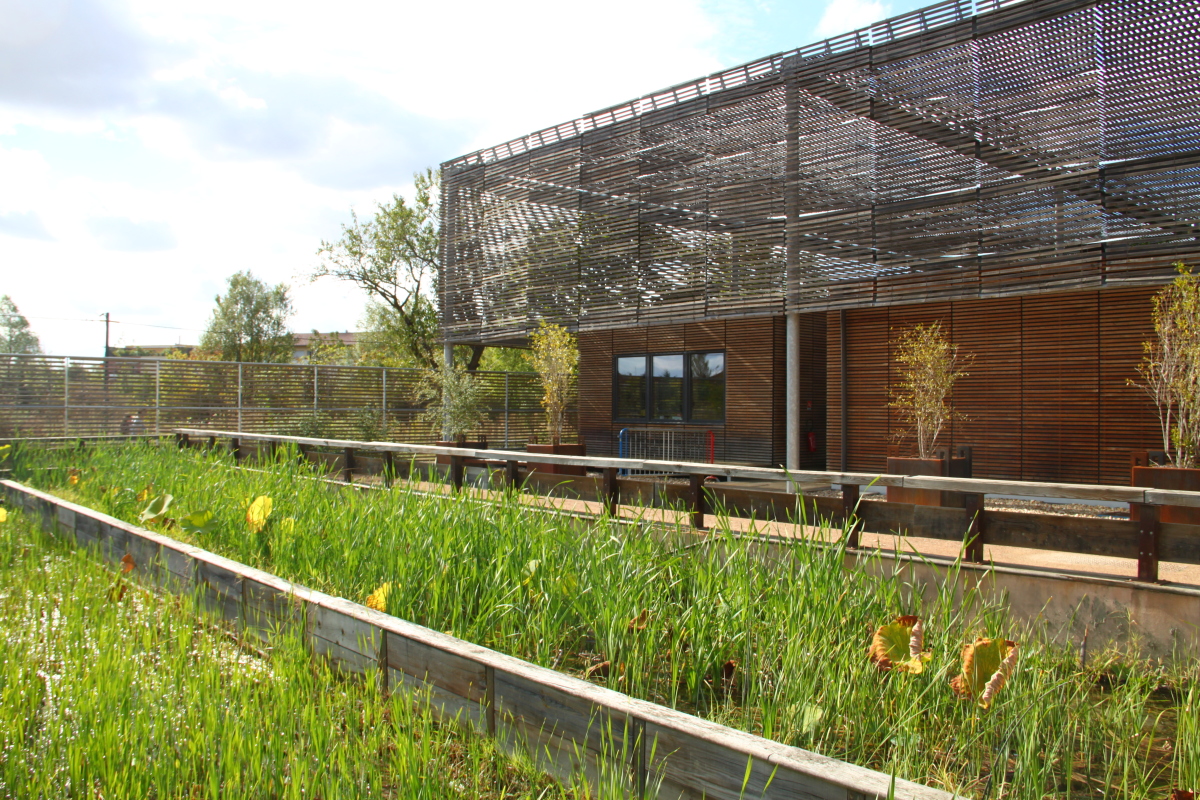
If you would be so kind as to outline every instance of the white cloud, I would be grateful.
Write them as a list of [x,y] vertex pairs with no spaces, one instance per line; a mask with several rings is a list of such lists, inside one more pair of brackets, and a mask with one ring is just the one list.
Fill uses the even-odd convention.
[[0,213],[0,234],[32,239],[38,239],[51,241],[55,238],[49,233],[40,217],[33,211],[19,212]]
[[89,220],[89,228],[104,249],[129,252],[154,252],[174,249],[177,242],[169,224],[160,220],[137,221],[123,217],[102,217]]
[[815,37],[820,38],[827,38],[862,28],[884,19],[893,13],[891,4],[877,0],[830,0],[815,29]]

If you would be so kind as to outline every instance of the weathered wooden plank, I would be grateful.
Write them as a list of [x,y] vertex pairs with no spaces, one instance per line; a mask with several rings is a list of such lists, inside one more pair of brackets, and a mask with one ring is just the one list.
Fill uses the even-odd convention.
[[475,704],[483,702],[487,694],[485,665],[474,659],[467,658],[441,648],[394,633],[388,633],[386,659],[388,667],[402,672],[427,684],[439,688]]
[[292,591],[279,586],[245,577],[242,583],[242,624],[244,632],[263,641],[268,641],[281,635],[303,635],[306,630],[306,618],[307,604]]
[[198,557],[196,561],[195,581],[198,592],[198,600],[207,611],[233,623],[240,623],[241,613],[243,576],[239,570]]
[[588,697],[565,692],[530,675],[495,669],[495,684],[494,695],[497,715],[502,717],[511,725],[530,736],[567,741],[595,753],[611,750],[613,743],[624,740],[627,718],[597,704]]
[[380,646],[383,634],[379,628],[348,612],[349,601],[326,596],[309,600],[307,611],[307,630],[313,653],[325,656],[350,673],[362,673],[379,666]]

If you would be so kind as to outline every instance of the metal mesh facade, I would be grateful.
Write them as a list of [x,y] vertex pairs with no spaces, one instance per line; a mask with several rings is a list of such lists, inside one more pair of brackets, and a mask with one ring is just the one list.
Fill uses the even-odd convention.
[[1200,0],[1147,0],[987,2],[950,0],[858,32],[726,71],[443,164],[445,264],[442,307],[447,335],[455,341],[519,341],[544,318],[584,330],[652,323],[995,296],[1164,281],[1174,261],[1200,254]]

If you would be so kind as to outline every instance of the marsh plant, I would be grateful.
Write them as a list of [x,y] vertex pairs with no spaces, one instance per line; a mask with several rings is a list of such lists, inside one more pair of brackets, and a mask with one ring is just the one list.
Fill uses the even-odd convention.
[[[286,451],[264,472],[236,468],[227,452],[178,451],[141,444],[84,451],[24,451],[15,458],[20,478],[131,522],[146,508],[145,486],[174,497],[171,516],[212,513],[197,533],[160,523],[157,530],[308,586],[370,604],[405,619],[638,696],[794,745],[967,795],[1040,800],[1045,797],[1162,798],[1175,786],[1193,788],[1200,780],[1196,662],[1160,663],[1139,658],[1136,643],[1081,657],[1077,646],[1054,644],[1040,625],[1017,626],[1000,604],[947,581],[924,589],[871,555],[856,556],[860,568],[846,569],[842,544],[799,540],[774,543],[735,533],[721,522],[704,538],[640,521],[582,520],[533,506],[516,495],[427,494],[402,483],[387,491],[349,490],[325,484]],[[256,497],[271,497],[273,523],[249,536],[246,513]],[[894,665],[885,671],[867,655],[875,633],[888,624],[883,653]]]
[[[72,553],[17,515],[0,512],[0,798],[326,798],[587,798],[582,784],[560,786],[539,773],[529,761],[507,757],[495,743],[451,722],[436,723],[424,698],[399,691],[386,694],[373,673],[362,680],[346,680],[322,662],[312,660],[301,641],[283,635],[271,642],[269,655],[202,619],[200,607],[188,597],[166,599],[138,587],[137,566],[128,555],[115,571],[102,566],[87,552]],[[599,796],[616,796],[600,786]]]

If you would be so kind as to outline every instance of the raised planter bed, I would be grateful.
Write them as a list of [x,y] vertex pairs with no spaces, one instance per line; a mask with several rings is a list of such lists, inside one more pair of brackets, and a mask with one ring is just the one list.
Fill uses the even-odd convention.
[[266,640],[286,629],[303,636],[314,655],[330,659],[347,672],[358,674],[381,667],[385,684],[410,686],[426,692],[439,713],[464,720],[514,746],[525,748],[545,767],[561,774],[629,771],[630,788],[658,787],[659,796],[722,798],[903,798],[949,800],[950,794],[769,740],[627,696],[305,587],[8,480],[0,483],[9,502],[40,518],[45,528],[80,545],[94,547],[105,560],[118,564],[128,555],[145,581],[175,593],[197,592],[211,612],[237,626],[245,636]]

